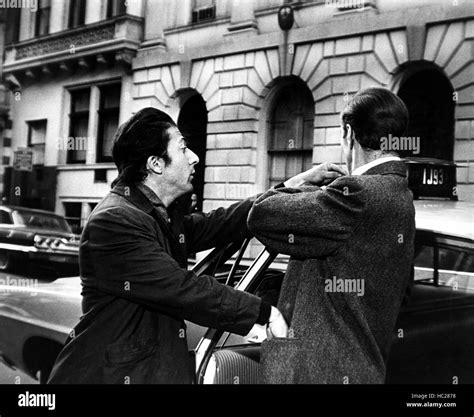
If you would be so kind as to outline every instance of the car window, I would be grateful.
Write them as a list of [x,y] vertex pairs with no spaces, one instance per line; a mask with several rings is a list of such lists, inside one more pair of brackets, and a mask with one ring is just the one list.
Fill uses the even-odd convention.
[[35,228],[49,230],[67,232],[71,232],[70,226],[68,224],[66,220],[58,216],[50,215],[41,213],[26,211],[14,210],[12,214],[15,224]]
[[415,256],[415,280],[419,283],[452,287],[457,290],[474,292],[474,255],[467,249],[452,247],[439,247],[429,244],[418,246]]
[[419,253],[415,253],[415,272],[414,277],[415,281],[432,280],[434,276],[434,250],[433,246],[423,245],[418,248]]
[[440,270],[453,271],[473,273],[474,271],[474,257],[473,255],[461,250],[457,250],[449,248],[439,248],[439,266]]
[[[263,246],[258,247],[256,248],[252,247],[252,243],[259,242],[254,238],[251,239],[247,239],[233,255],[227,257],[230,258],[223,263],[215,262],[213,265],[214,269],[210,268],[206,269],[206,273],[216,278],[219,282],[224,283],[235,288],[253,263],[258,253],[263,250]],[[283,255],[278,255],[269,268],[273,268],[279,270],[284,271],[288,262],[289,256]],[[271,284],[267,279],[266,282],[261,284],[264,288]],[[223,259],[225,260],[227,256],[223,255]],[[254,288],[250,291],[254,294]],[[265,291],[261,289],[255,291]]]
[[261,273],[260,277],[255,286],[250,291],[272,305],[277,306],[279,296],[281,287],[286,270],[289,260],[289,256],[280,254],[278,254],[267,268]]
[[[265,301],[275,306],[277,306],[279,296],[282,284],[289,258],[287,255],[283,255],[279,254],[262,274],[254,290],[251,292],[260,297]],[[220,347],[231,346],[243,344],[247,344],[248,342],[246,338],[232,333],[224,332],[217,345]]]
[[439,248],[439,284],[470,292],[474,292],[474,256],[471,254],[464,251],[444,248]]
[[265,273],[255,292],[255,296],[256,295],[272,305],[277,306],[280,291],[284,275],[284,272],[279,270],[275,270],[270,267]]
[[3,210],[0,210],[0,224],[12,224],[12,221],[10,215],[7,211]]

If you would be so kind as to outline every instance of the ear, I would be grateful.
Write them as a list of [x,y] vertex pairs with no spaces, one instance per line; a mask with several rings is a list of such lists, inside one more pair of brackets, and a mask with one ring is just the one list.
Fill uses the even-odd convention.
[[149,156],[147,160],[146,167],[147,171],[152,171],[157,174],[162,174],[162,170],[163,164],[162,160],[156,156]]
[[351,149],[353,148],[354,144],[354,133],[352,128],[350,124],[346,124],[342,127],[343,135],[344,145]]
[[346,128],[347,135],[346,136],[349,143],[349,146],[351,150],[353,149],[354,145],[355,138],[355,134],[350,124],[346,124],[345,128]]

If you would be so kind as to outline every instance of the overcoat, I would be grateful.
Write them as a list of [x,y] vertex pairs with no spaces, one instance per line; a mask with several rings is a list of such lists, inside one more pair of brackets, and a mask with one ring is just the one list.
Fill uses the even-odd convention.
[[392,340],[396,320],[411,276],[414,248],[415,227],[413,198],[407,183],[405,162],[391,161],[373,167],[361,176],[342,176],[326,187],[278,188],[271,189],[258,198],[249,214],[248,225],[257,238],[271,249],[291,256],[279,299],[278,306],[290,325],[289,337],[273,339],[262,344],[262,383],[330,383],[335,384],[384,383],[387,357]]
[[184,216],[179,213],[168,213],[155,194],[155,204],[139,188],[119,183],[95,208],[86,225],[81,238],[79,258],[83,300],[82,305],[83,315],[71,333],[53,368],[49,383],[192,383],[194,372],[187,345],[184,319],[203,326],[218,328],[245,335],[257,321],[263,324],[268,318],[271,306],[257,297],[218,283],[213,277],[197,275],[186,269],[187,254],[200,251],[241,239],[247,234],[246,219],[253,200],[246,200],[207,214],[199,213]]

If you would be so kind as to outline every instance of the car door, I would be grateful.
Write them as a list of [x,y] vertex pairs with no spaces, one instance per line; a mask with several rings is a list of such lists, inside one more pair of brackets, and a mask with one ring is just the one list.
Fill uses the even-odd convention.
[[[474,271],[473,242],[429,233],[417,232],[417,255],[415,261],[415,277],[408,302],[402,309],[394,333],[394,342],[388,359],[387,372],[387,383],[472,383],[474,379],[474,360],[471,355],[474,350]],[[197,383],[226,384],[251,384],[258,383],[260,352],[259,341],[209,328],[196,350]],[[254,293],[276,306],[288,258],[263,250],[237,284],[237,288]]]
[[[234,334],[209,328],[196,349],[196,379],[198,383],[227,384],[253,384],[258,383],[258,370],[260,355],[260,344],[261,340],[248,338]],[[277,304],[282,282],[288,261],[288,257],[284,255],[279,255],[270,252],[265,249],[257,257],[248,269],[242,268],[245,272],[239,282],[236,283],[236,289],[247,291],[256,295],[275,306]]]
[[[203,256],[201,260],[195,263],[191,268],[198,276],[207,275],[214,277],[220,283],[234,286],[238,280],[242,277],[244,270],[241,268],[246,268],[241,261],[248,245],[250,239],[244,239],[246,240],[233,242],[221,247],[216,248],[212,250],[207,254]],[[207,332],[207,327],[200,326],[192,322],[186,321],[187,327],[187,340],[190,351],[194,354],[194,350],[203,336]]]
[[474,254],[472,241],[428,232],[417,232],[414,285],[408,303],[403,307],[396,326],[394,339],[387,366],[387,383],[453,384],[474,382],[474,359],[472,353],[474,349]]

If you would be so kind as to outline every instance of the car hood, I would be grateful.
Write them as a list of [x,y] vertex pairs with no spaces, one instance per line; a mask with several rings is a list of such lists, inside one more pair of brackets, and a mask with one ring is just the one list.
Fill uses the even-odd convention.
[[[78,322],[82,312],[81,303],[82,299],[81,292],[82,288],[80,277],[70,277],[57,279],[51,282],[41,282],[21,276],[9,275],[0,277],[0,316],[5,316],[17,320],[30,323],[34,325],[50,328],[67,335]],[[207,329],[196,324],[186,321],[187,327],[187,338],[189,350],[195,348]]]
[[30,322],[40,326],[52,327],[61,332],[67,334],[78,321],[81,314],[81,286],[79,277],[63,278],[48,283],[25,277],[13,275],[1,275],[0,280],[0,315],[23,321]]

